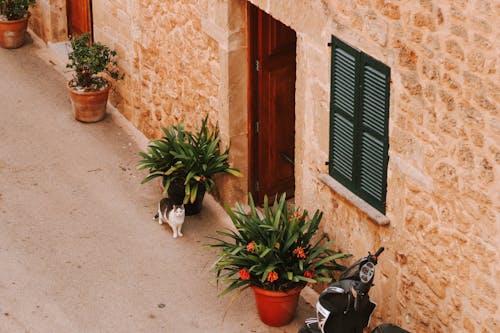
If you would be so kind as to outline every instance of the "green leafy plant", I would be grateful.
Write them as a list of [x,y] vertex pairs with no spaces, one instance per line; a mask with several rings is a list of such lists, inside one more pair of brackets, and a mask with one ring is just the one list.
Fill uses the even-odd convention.
[[208,116],[203,119],[199,130],[195,132],[185,130],[183,124],[175,125],[163,129],[164,137],[158,140],[152,140],[148,146],[147,151],[138,153],[142,158],[138,164],[138,169],[149,169],[149,174],[141,183],[145,183],[153,179],[161,177],[165,193],[175,183],[181,183],[185,190],[184,203],[194,202],[200,187],[204,187],[206,192],[217,191],[217,187],[213,176],[219,174],[230,174],[236,176],[242,176],[238,170],[229,166],[229,147],[221,151],[220,138],[218,126],[213,131],[208,127]]
[[172,183],[178,181],[184,183],[186,174],[182,161],[176,156],[183,155],[184,147],[187,140],[187,133],[182,124],[177,125],[173,125],[167,128],[163,126],[164,137],[158,140],[152,140],[148,146],[146,152],[138,152],[142,159],[138,164],[138,169],[149,169],[149,175],[143,179],[142,184],[155,179],[161,177],[165,193]]
[[29,15],[28,11],[29,7],[34,6],[37,0],[0,0],[0,20],[2,15],[9,21],[18,20],[23,18]]
[[117,67],[116,56],[116,51],[112,50],[108,47],[98,42],[91,43],[90,34],[87,33],[71,38],[71,46],[72,50],[68,53],[69,62],[66,66],[74,71],[73,79],[70,81],[70,85],[74,88],[86,91],[98,91],[109,84],[105,77],[101,74],[105,74],[116,80],[124,78],[122,77]]
[[226,205],[226,209],[236,230],[219,231],[216,233],[228,239],[213,238],[217,242],[209,245],[220,249],[220,256],[214,264],[214,269],[218,281],[222,280],[229,284],[222,294],[226,294],[236,289],[252,285],[265,289],[275,291],[287,291],[308,283],[327,282],[333,281],[335,271],[341,271],[346,268],[335,261],[351,256],[330,249],[333,242],[326,233],[322,233],[319,237],[315,237],[323,214],[318,210],[310,218],[307,211],[293,206],[287,207],[286,194],[282,193],[280,199],[276,198],[273,205],[269,207],[268,198],[265,197],[262,215],[256,208],[252,196],[249,195],[249,207],[237,203],[234,210]]

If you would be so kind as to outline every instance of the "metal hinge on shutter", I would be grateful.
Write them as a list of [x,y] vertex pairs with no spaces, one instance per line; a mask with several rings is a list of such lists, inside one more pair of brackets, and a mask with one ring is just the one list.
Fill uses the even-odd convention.
[[258,59],[257,59],[255,64],[255,68],[258,73],[260,70],[260,63]]
[[256,181],[255,189],[258,193],[260,190],[260,188],[259,181]]

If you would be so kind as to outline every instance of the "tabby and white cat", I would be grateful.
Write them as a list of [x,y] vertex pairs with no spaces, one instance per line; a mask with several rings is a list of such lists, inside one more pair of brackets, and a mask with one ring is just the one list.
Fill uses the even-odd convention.
[[173,232],[173,238],[182,237],[183,235],[181,231],[185,218],[185,212],[184,205],[177,205],[173,204],[169,198],[163,198],[159,203],[158,208],[158,212],[156,216],[159,224],[167,223],[172,228]]

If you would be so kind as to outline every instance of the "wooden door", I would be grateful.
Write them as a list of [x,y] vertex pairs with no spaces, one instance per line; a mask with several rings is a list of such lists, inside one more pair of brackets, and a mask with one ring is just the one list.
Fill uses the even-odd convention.
[[91,0],[67,0],[68,37],[84,34],[82,33],[88,33],[92,34],[92,23]]
[[293,30],[252,5],[249,11],[250,15],[251,55],[253,69],[251,76],[253,82],[250,94],[252,113],[251,119],[252,161],[253,179],[250,188],[258,202],[262,202],[264,195],[268,195],[269,199],[286,191],[288,197],[293,196],[295,187],[294,174],[295,126],[295,92],[296,70],[296,35]]

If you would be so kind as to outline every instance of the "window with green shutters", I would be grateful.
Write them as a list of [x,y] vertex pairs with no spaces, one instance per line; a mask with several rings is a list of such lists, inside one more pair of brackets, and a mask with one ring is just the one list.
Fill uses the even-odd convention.
[[388,125],[390,81],[390,68],[362,52],[346,44],[332,36],[331,77],[330,132],[330,146],[329,169],[330,175],[379,211],[385,214],[388,154]]

